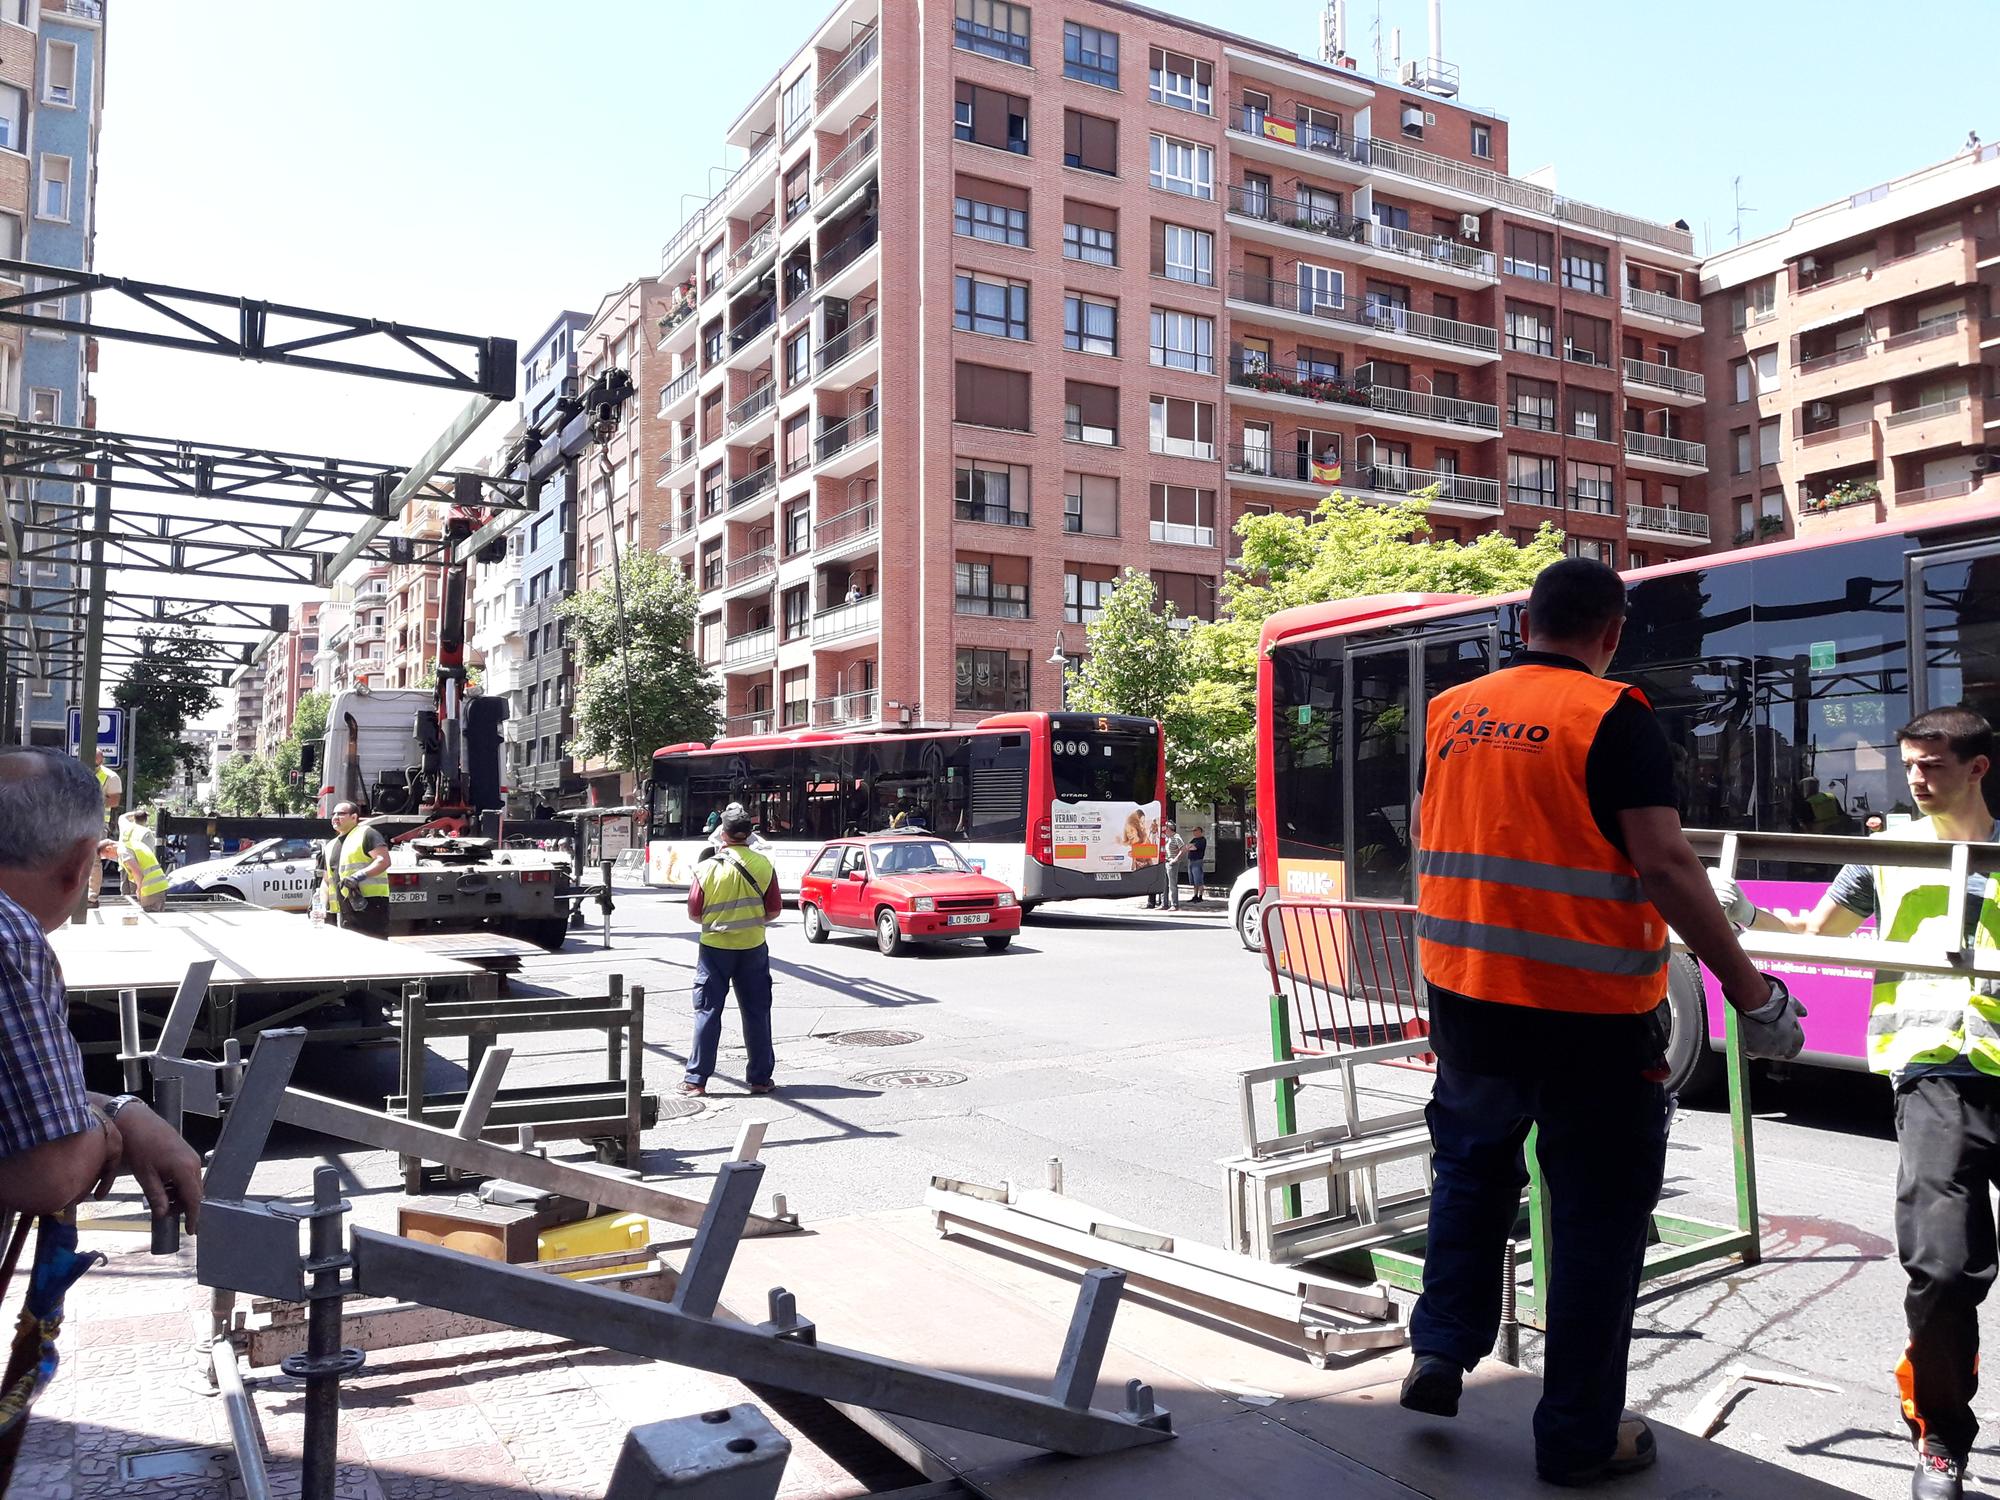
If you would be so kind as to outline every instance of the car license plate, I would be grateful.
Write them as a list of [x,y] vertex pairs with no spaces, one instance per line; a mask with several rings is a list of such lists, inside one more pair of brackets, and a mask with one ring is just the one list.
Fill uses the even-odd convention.
[[1109,881],[1114,882],[1123,879],[1123,872],[1112,872],[1108,873],[1097,873],[1094,878],[1098,881],[1102,882]]
[[956,914],[947,916],[947,924],[952,926],[985,924],[988,920],[988,915],[981,913]]
[[390,904],[419,903],[424,901],[428,898],[424,891],[392,891],[389,895]]

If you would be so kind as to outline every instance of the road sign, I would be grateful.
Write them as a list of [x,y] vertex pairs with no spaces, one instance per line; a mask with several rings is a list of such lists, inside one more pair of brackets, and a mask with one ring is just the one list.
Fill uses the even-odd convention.
[[[122,764],[121,748],[123,744],[124,711],[116,708],[98,710],[97,747],[103,753],[105,766],[115,768]],[[82,740],[82,709],[72,706],[68,711],[68,742],[71,755],[78,753]]]

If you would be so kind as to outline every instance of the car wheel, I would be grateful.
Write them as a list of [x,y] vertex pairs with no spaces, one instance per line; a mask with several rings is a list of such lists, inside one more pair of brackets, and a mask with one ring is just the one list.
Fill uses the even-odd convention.
[[891,909],[885,907],[878,911],[875,925],[878,950],[886,956],[895,956],[901,952],[904,946],[904,941],[894,913]]
[[1242,945],[1251,952],[1261,952],[1263,948],[1263,930],[1261,924],[1261,898],[1252,895],[1245,897],[1239,905],[1236,917],[1236,928]]
[[816,944],[825,942],[829,935],[825,920],[817,906],[813,904],[801,902],[801,922],[804,935],[807,942]]
[[220,896],[239,901],[246,899],[240,890],[233,887],[224,886],[220,887],[207,888],[202,892],[203,894]]
[[983,941],[988,950],[996,953],[1005,951],[1009,947],[1013,935],[1009,933],[988,934],[983,937]]

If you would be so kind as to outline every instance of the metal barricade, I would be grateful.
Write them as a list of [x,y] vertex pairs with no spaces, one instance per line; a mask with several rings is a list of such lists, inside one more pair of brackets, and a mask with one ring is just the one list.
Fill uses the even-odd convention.
[[[1273,995],[1284,999],[1284,1017],[1273,1014],[1274,1029],[1283,1021],[1285,1037],[1274,1036],[1274,1057],[1329,1054],[1428,1036],[1429,1024],[1422,996],[1414,934],[1417,907],[1398,903],[1274,901],[1262,907],[1264,955]],[[1424,1053],[1384,1065],[1430,1070],[1434,1067],[1434,1056]]]

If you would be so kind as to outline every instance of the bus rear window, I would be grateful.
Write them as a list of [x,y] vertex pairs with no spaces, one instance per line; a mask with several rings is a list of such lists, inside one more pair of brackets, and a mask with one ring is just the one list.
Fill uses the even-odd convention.
[[1344,675],[1338,638],[1280,647],[1272,652],[1272,741],[1275,775],[1277,852],[1281,857],[1316,858],[1340,855],[1344,848],[1344,797],[1342,727]]
[[1055,798],[1067,802],[1085,801],[1150,803],[1159,796],[1157,742],[1150,737],[1095,733],[1057,734],[1051,738],[1051,760]]

